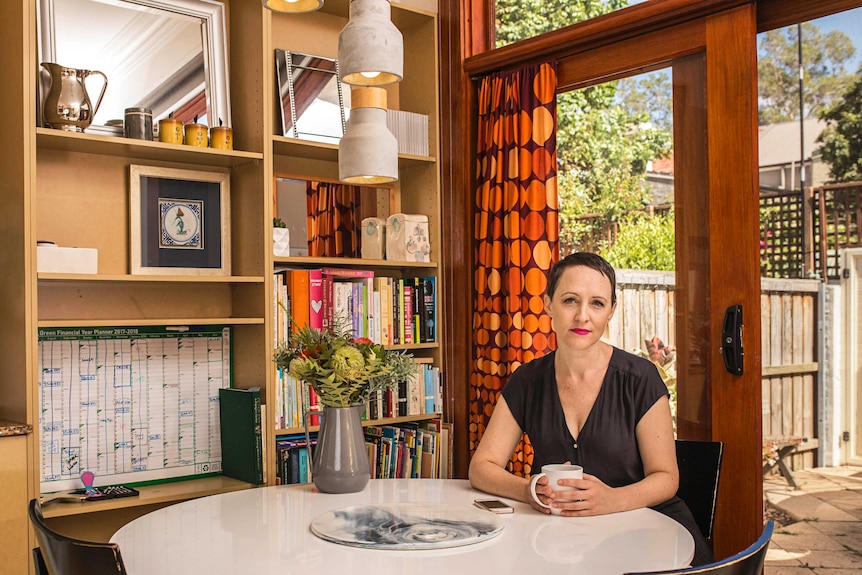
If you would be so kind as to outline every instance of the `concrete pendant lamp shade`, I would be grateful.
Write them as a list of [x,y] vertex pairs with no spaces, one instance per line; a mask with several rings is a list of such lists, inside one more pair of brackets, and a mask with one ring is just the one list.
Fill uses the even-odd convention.
[[264,7],[276,12],[291,13],[303,13],[317,10],[323,6],[325,0],[261,0]]
[[398,180],[398,147],[396,137],[387,129],[386,93],[385,89],[375,87],[353,88],[351,95],[351,112],[346,131],[339,143],[339,180],[346,183],[366,185],[392,182]]
[[391,7],[388,0],[351,0],[349,8],[349,21],[339,35],[338,58],[342,81],[355,86],[379,86],[400,82],[403,76],[403,41],[402,34],[391,21]]

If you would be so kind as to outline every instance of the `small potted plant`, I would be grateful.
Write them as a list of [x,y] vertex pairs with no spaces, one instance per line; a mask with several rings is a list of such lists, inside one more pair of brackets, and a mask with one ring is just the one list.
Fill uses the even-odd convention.
[[278,217],[273,217],[273,252],[275,256],[290,256],[290,243],[289,232],[284,221]]

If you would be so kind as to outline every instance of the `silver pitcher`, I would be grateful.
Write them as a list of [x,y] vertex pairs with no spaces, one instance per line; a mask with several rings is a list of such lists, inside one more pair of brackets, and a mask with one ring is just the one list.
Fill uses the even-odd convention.
[[[51,84],[46,96],[43,109],[45,121],[53,128],[69,131],[82,132],[91,124],[104,95],[108,82],[104,72],[70,68],[49,62],[44,62],[40,64],[49,72],[51,79]],[[100,75],[103,81],[100,93],[94,108],[93,107],[86,88],[86,79],[92,75]]]

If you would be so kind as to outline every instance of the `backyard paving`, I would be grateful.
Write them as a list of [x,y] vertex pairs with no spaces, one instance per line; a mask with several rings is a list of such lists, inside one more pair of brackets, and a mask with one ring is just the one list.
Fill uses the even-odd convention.
[[771,476],[764,480],[764,490],[769,506],[768,516],[776,521],[776,528],[767,553],[764,575],[859,575],[862,571],[862,467],[823,467],[793,472],[801,489],[793,490],[780,475]]

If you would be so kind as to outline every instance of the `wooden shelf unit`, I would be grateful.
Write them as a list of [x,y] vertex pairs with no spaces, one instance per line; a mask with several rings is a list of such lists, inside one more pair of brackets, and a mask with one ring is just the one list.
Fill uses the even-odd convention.
[[[36,32],[36,0],[23,0],[5,5],[0,30],[5,41],[0,61],[9,73],[0,102],[18,118],[6,131],[7,146],[0,158],[0,172],[5,177],[0,192],[4,273],[0,278],[0,300],[6,304],[0,338],[7,357],[0,368],[0,417],[32,424],[34,431],[27,439],[27,496],[40,496],[39,379],[37,361],[37,329],[45,327],[222,324],[233,325],[235,387],[261,386],[264,403],[274,404],[272,289],[272,272],[274,264],[363,267],[391,276],[430,275],[438,276],[438,303],[443,290],[439,283],[440,225],[438,20],[435,0],[413,0],[392,3],[392,20],[405,35],[405,80],[387,88],[389,107],[429,115],[429,156],[400,155],[400,180],[391,186],[389,211],[428,215],[433,262],[419,263],[352,259],[274,258],[271,233],[275,174],[286,172],[308,178],[337,179],[338,146],[285,138],[277,125],[273,49],[279,48],[336,58],[338,34],[347,21],[349,0],[328,0],[321,11],[300,15],[275,14],[248,0],[225,0],[228,36],[230,97],[235,150],[217,150],[83,133],[71,133],[36,126],[38,62]],[[129,170],[132,164],[230,173],[231,276],[131,276],[130,272]],[[140,498],[116,499],[82,505],[57,504],[45,507],[45,515],[85,538],[102,515],[129,520],[157,505],[250,487],[226,478],[206,478],[142,487]],[[36,241],[98,249],[98,274],[37,273]],[[397,347],[417,351],[440,365],[440,343]],[[275,484],[273,441],[266,448],[268,484]]]

